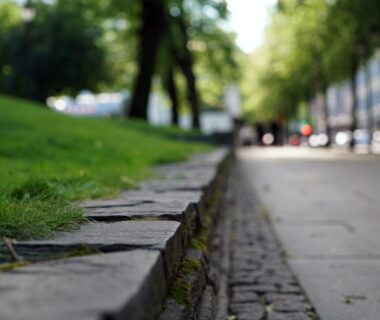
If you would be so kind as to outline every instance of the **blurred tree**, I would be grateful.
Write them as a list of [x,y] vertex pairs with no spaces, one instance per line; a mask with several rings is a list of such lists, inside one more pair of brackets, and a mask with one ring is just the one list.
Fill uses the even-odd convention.
[[[342,49],[340,53],[335,55],[340,63],[344,62],[347,67],[345,70],[344,76],[351,78],[351,88],[353,100],[352,107],[352,118],[353,120],[351,128],[353,132],[356,128],[356,114],[358,97],[356,87],[356,75],[360,67],[364,65],[371,56],[374,50],[380,46],[380,22],[379,18],[380,12],[380,2],[375,0],[365,0],[361,1],[347,0],[337,0],[331,5],[330,20],[333,21],[338,17],[344,17],[344,26],[349,26],[348,30],[343,30],[344,37],[338,42]],[[373,124],[370,119],[367,127],[371,133]],[[366,80],[367,91],[370,91],[370,85]],[[368,70],[366,69],[366,78],[369,79]],[[366,104],[372,104],[368,100]],[[351,146],[353,148],[353,139]],[[371,114],[368,118],[371,119]]]
[[132,90],[133,94],[129,115],[146,119],[148,99],[151,89],[152,77],[156,74],[161,75],[172,104],[173,112],[173,122],[178,124],[178,118],[185,96],[192,113],[193,125],[199,128],[199,111],[201,104],[219,105],[225,86],[238,78],[236,57],[237,51],[233,35],[226,32],[219,24],[227,18],[227,7],[225,1],[211,0],[59,0],[52,2],[42,0],[30,0],[27,5],[32,11],[28,19],[21,20],[21,8],[10,1],[1,4],[8,9],[0,11],[4,17],[0,23],[5,34],[0,40],[0,65],[6,73],[0,80],[0,90],[12,94],[43,101],[47,96],[64,93],[73,94],[82,89],[119,89],[126,88]]
[[5,47],[5,42],[6,34],[11,30],[21,23],[21,15],[22,13],[21,8],[11,1],[6,0],[0,3],[0,86],[2,81],[11,74],[12,70],[12,66],[4,61],[8,60],[4,51],[1,49]]
[[0,4],[0,34],[4,34],[7,32],[16,25],[21,23],[22,13],[21,8],[14,3],[13,1],[9,0],[3,0]]
[[33,10],[33,15],[13,28],[3,36],[0,50],[2,54],[0,63],[3,67],[9,65],[10,71],[0,81],[0,90],[7,93],[44,102],[48,96],[64,92],[72,94],[84,88],[95,89],[100,81],[108,79],[105,64],[105,52],[98,43],[102,35],[102,29],[81,13],[80,2],[70,1],[59,1],[53,4],[48,4],[42,1],[29,1],[27,5],[29,10]]
[[167,11],[165,0],[143,0],[140,9],[140,27],[138,35],[139,39],[139,50],[137,62],[138,66],[138,71],[133,92],[132,100],[130,107],[129,116],[138,118],[147,119],[148,100],[151,89],[152,79],[155,68],[157,55],[160,43],[165,27]]
[[[199,128],[199,111],[201,103],[197,86],[197,78],[202,77],[206,74],[214,76],[219,90],[219,100],[221,95],[221,84],[225,85],[225,81],[231,81],[237,78],[236,73],[232,69],[237,69],[237,64],[234,59],[236,48],[233,37],[229,35],[218,26],[219,22],[227,18],[227,9],[225,1],[207,0],[165,0],[165,7],[155,11],[155,15],[159,14],[158,20],[161,27],[156,29],[160,34],[156,34],[155,40],[161,40],[153,45],[156,51],[161,44],[160,55],[149,49],[151,63],[155,63],[156,58],[159,64],[158,73],[161,74],[169,94],[173,110],[173,123],[178,122],[178,115],[179,101],[174,76],[176,68],[181,71],[186,81],[187,98],[192,114],[193,127]],[[139,69],[134,93],[135,97],[132,102],[130,115],[146,118],[147,101],[149,92],[148,87],[154,72],[154,66],[148,67],[140,61],[140,65],[145,65],[144,69]],[[143,50],[141,34],[146,22],[141,15],[140,38],[140,56]],[[142,82],[140,78],[144,75],[149,80]],[[197,69],[198,64],[204,67]],[[153,23],[151,18],[148,23]]]

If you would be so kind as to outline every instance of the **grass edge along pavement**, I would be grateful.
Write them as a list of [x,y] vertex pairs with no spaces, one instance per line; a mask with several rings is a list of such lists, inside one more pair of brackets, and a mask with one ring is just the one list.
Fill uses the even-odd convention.
[[75,229],[78,223],[87,221],[78,201],[83,199],[115,196],[120,190],[134,187],[138,182],[151,176],[150,168],[155,165],[164,163],[182,161],[194,153],[210,150],[212,146],[188,141],[197,137],[197,132],[184,133],[178,129],[167,127],[152,127],[139,121],[112,119],[75,118],[55,113],[36,103],[0,95],[0,238],[26,239],[50,237],[57,231]]

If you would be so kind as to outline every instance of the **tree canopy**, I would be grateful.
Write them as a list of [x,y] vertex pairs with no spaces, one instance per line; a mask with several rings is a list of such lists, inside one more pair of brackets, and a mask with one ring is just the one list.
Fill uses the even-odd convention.
[[[0,92],[42,101],[51,95],[64,94],[74,94],[83,89],[98,90],[130,90],[133,96],[130,115],[145,118],[152,78],[158,76],[163,84],[167,83],[168,75],[172,75],[171,92],[178,91],[178,102],[181,106],[188,105],[193,114],[193,123],[199,126],[199,110],[202,105],[217,106],[220,102],[225,85],[238,79],[238,65],[236,57],[239,53],[234,41],[234,35],[221,26],[228,16],[227,4],[223,1],[213,0],[57,0],[54,1],[29,0],[22,6],[11,0],[4,0],[0,5]],[[186,96],[188,104],[180,97]]]
[[277,5],[271,14],[271,21],[267,28],[265,43],[245,62],[252,67],[246,69],[242,86],[243,94],[245,98],[244,107],[247,117],[253,121],[264,122],[279,118],[291,118],[297,116],[297,107],[317,94],[324,93],[328,85],[347,79],[353,78],[361,63],[368,59],[375,48],[379,47],[380,13],[379,1],[373,0],[358,1],[354,0],[279,0]]

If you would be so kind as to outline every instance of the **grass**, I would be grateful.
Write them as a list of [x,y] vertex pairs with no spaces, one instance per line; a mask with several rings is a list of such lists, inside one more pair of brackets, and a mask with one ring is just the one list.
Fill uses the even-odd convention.
[[20,239],[40,238],[52,236],[56,230],[69,230],[85,220],[82,210],[76,202],[82,199],[115,196],[118,191],[136,186],[137,182],[149,177],[152,166],[159,164],[184,160],[192,153],[207,150],[211,147],[204,144],[191,142],[196,134],[186,134],[176,129],[151,127],[141,122],[128,120],[75,118],[55,113],[35,103],[4,96],[0,96],[0,237]]

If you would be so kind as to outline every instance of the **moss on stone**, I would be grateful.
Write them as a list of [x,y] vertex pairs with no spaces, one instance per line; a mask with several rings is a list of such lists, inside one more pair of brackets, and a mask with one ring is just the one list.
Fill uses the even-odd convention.
[[14,263],[9,263],[1,264],[0,267],[0,272],[3,272],[12,271],[19,268],[25,267],[28,263],[26,262],[12,262]]
[[89,245],[82,245],[70,249],[65,252],[65,254],[64,258],[75,257],[90,255],[97,254],[101,253],[97,248]]
[[190,244],[192,248],[197,249],[203,251],[203,252],[207,250],[207,237],[203,234],[196,237],[191,240]]
[[192,275],[197,272],[201,269],[201,263],[200,259],[185,259],[181,266],[181,268],[180,272],[184,275]]
[[178,303],[182,305],[189,305],[190,303],[191,286],[185,279],[179,278],[178,278],[173,283],[169,292],[169,297],[173,299]]
[[187,279],[189,277],[194,275],[201,270],[201,263],[200,259],[194,258],[196,259],[190,259],[188,258],[183,261],[179,267],[178,273],[176,278],[170,288],[169,293],[169,297],[173,299],[178,303],[182,305],[189,305],[191,298],[191,285]]

